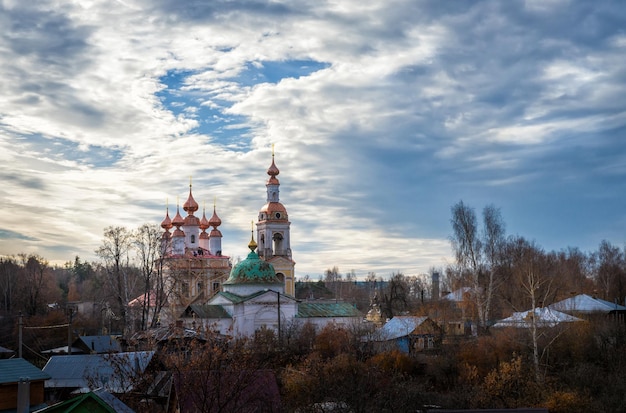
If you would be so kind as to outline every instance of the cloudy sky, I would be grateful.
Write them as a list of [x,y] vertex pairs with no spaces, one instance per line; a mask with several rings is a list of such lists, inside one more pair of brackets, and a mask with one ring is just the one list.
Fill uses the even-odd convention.
[[396,270],[413,275],[450,263],[450,207],[460,200],[479,211],[488,203],[500,208],[509,234],[525,236],[549,251],[575,247],[592,252],[604,239],[621,246],[626,242],[626,6],[623,1],[530,0],[526,1],[311,0],[257,1],[103,0],[45,1],[0,0],[0,144],[1,176],[0,255],[36,253],[56,264],[74,259],[93,260],[106,226],[121,225],[133,229],[144,223],[161,223],[167,206],[175,213],[177,196],[184,203],[192,176],[194,198],[210,212],[215,198],[222,222],[224,254],[245,257],[250,227],[265,199],[265,183],[274,143],[283,201],[292,221],[292,246],[298,276],[316,277],[329,267],[385,276]]

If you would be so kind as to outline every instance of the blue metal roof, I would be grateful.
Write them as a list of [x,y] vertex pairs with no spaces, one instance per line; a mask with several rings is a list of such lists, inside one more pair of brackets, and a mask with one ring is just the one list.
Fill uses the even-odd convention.
[[0,360],[0,384],[16,383],[25,378],[31,381],[46,380],[51,378],[51,376],[39,369],[22,358],[14,358],[12,359]]

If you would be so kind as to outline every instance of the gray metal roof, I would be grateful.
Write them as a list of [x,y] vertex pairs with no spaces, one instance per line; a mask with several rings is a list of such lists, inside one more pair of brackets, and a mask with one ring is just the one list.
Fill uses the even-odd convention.
[[22,358],[13,358],[9,359],[0,360],[0,384],[16,383],[25,378],[29,379],[30,381],[49,380],[51,376],[39,369]]
[[298,304],[297,317],[302,318],[327,317],[360,317],[361,313],[356,308],[354,304],[343,302],[328,302],[324,303],[312,302],[302,302]]
[[581,319],[546,307],[542,307],[522,312],[514,312],[511,316],[497,322],[491,327],[506,327],[529,328],[532,324],[532,318],[535,317],[535,325],[542,327],[553,327],[562,323],[585,321]]
[[381,340],[391,340],[410,335],[429,318],[426,316],[421,316],[417,317],[413,316],[395,316],[387,322],[378,330],[377,335]]
[[144,371],[154,355],[154,351],[137,352],[106,354],[68,355],[52,356],[42,370],[51,377],[45,384],[45,388],[76,388],[85,391],[95,388],[102,387],[114,393],[128,392],[128,377],[140,374]]
[[582,294],[566,299],[550,305],[549,308],[551,308],[562,312],[593,313],[608,313],[612,311],[626,311],[626,307],[621,305],[597,298],[585,294]]
[[74,346],[80,345],[84,345],[88,351],[99,353],[120,352],[121,348],[119,343],[114,337],[106,335],[101,335],[97,336],[79,336],[77,340],[75,341]]

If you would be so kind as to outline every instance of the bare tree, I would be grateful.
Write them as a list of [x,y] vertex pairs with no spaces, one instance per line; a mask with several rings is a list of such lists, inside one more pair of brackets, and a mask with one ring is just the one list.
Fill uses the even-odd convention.
[[488,205],[483,210],[483,249],[485,262],[484,269],[486,273],[484,308],[484,320],[489,320],[490,318],[494,295],[497,285],[496,271],[500,267],[503,249],[505,242],[505,225],[501,216],[500,209],[492,205]]
[[46,277],[50,277],[50,269],[47,260],[37,255],[28,255],[21,253],[19,256],[22,262],[23,278],[22,278],[26,301],[25,302],[26,310],[29,315],[34,315],[43,311],[45,304],[42,300],[46,284]]
[[13,310],[13,301],[15,297],[16,289],[18,278],[19,267],[14,257],[6,257],[4,258],[0,258],[0,292],[2,295],[2,309],[9,313]]
[[602,296],[605,300],[622,299],[626,293],[626,259],[619,247],[613,245],[604,239],[600,244],[598,251],[595,255],[595,260],[596,266],[595,270],[596,282],[602,291]]
[[509,252],[513,253],[514,273],[515,280],[520,290],[525,296],[531,309],[530,317],[530,332],[532,343],[532,357],[536,380],[541,381],[539,345],[540,335],[538,321],[535,315],[535,311],[538,307],[542,307],[548,300],[548,297],[551,291],[552,278],[550,272],[549,264],[545,253],[537,246],[521,237],[511,238],[509,243],[512,247]]
[[133,285],[132,275],[130,269],[130,260],[129,253],[132,243],[132,234],[126,227],[118,227],[110,226],[104,229],[104,237],[102,245],[96,250],[96,254],[104,261],[104,266],[106,270],[106,278],[111,287],[118,305],[122,322],[122,330],[125,335],[128,331],[128,305]]
[[453,230],[451,241],[455,254],[457,266],[457,276],[466,281],[472,289],[472,296],[476,306],[479,325],[485,326],[490,317],[495,291],[497,284],[496,271],[499,266],[505,239],[505,226],[499,209],[492,205],[486,206],[483,210],[483,229],[481,234],[478,229],[478,223],[475,211],[460,201],[452,207],[452,217],[451,222]]
[[[133,244],[140,267],[143,291],[143,300],[141,300],[141,316],[140,327],[143,331],[147,327],[149,320],[151,304],[159,298],[157,289],[162,285],[158,277],[162,275],[161,233],[159,226],[152,224],[144,224],[135,231],[133,238]],[[158,316],[157,311],[153,315],[153,324]]]
[[402,273],[398,272],[392,274],[382,295],[381,300],[381,308],[386,317],[390,319],[398,314],[408,310],[410,298],[409,295],[410,291],[410,287],[406,277]]

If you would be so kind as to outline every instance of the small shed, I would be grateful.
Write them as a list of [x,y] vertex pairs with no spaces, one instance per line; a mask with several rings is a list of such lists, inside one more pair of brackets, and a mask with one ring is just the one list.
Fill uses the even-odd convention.
[[378,344],[377,346],[381,351],[396,349],[406,353],[412,353],[435,348],[437,339],[441,333],[441,328],[433,320],[426,316],[396,316],[389,320],[384,326],[377,330],[373,336],[373,341]]
[[40,406],[45,408],[44,399],[44,382],[51,376],[39,369],[22,358],[14,358],[8,359],[0,360],[0,410],[18,409],[18,405],[27,404],[32,409]]

